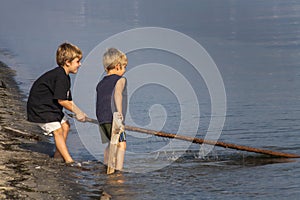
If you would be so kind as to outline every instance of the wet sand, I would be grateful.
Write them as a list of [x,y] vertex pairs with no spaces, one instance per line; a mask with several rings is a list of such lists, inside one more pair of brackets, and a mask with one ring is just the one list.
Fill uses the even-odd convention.
[[51,157],[54,147],[47,138],[40,134],[40,129],[33,124],[26,121],[25,105],[24,97],[20,92],[16,83],[13,78],[14,72],[0,61],[0,178],[0,199],[76,199],[76,194],[80,189],[76,185],[68,184],[67,180],[72,183],[66,171],[70,171],[71,167],[67,166],[61,161],[55,160]]

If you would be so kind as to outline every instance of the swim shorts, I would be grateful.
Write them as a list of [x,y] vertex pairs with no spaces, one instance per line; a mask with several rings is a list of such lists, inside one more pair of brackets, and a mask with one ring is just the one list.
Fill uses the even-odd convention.
[[[107,143],[110,141],[111,135],[112,124],[110,123],[107,123],[99,125],[99,129],[101,136],[102,144]],[[119,143],[120,142],[125,142],[126,140],[126,134],[127,133],[124,132],[120,133]]]
[[44,132],[43,131],[44,135],[50,136],[53,136],[53,131],[57,130],[57,129],[61,128],[61,124],[62,124],[68,121],[68,119],[65,115],[62,120],[60,121],[62,122],[56,122],[42,123],[38,123],[38,124]]

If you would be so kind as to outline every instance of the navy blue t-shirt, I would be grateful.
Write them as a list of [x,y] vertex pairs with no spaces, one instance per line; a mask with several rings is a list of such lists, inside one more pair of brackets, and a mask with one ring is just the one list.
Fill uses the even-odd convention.
[[[97,93],[96,106],[96,113],[99,124],[112,123],[113,117],[113,112],[115,112],[115,105],[113,99],[113,97],[115,86],[117,82],[123,76],[119,76],[114,74],[113,75],[105,76],[98,84],[96,88]],[[123,103],[122,101],[123,107],[123,112],[126,112],[127,99],[126,90],[126,85],[123,92]],[[124,118],[125,117],[125,113],[123,113]]]
[[70,89],[71,85],[70,76],[66,74],[65,70],[61,67],[57,67],[47,72],[41,76],[34,82],[32,87],[30,91],[29,97],[27,103],[27,116],[29,121],[39,123],[45,123],[58,121],[59,122],[61,121],[64,115],[63,111],[63,107],[58,103],[58,100],[72,100],[72,97]]

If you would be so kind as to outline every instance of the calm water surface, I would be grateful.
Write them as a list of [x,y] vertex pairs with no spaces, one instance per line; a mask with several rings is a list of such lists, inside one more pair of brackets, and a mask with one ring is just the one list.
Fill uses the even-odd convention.
[[[300,141],[299,137],[300,121],[300,2],[292,0],[245,1],[241,0],[161,1],[71,1],[30,1],[4,0],[0,9],[0,59],[16,70],[18,81],[23,92],[27,94],[32,83],[39,75],[55,66],[55,51],[60,42],[69,41],[80,46],[85,56],[100,42],[113,35],[129,29],[149,26],[169,28],[183,33],[191,37],[201,44],[214,60],[222,76],[226,90],[227,102],[226,121],[220,139],[228,142],[273,150],[300,154]],[[170,151],[155,152],[156,150],[169,143],[169,140],[153,137],[142,138],[128,132],[128,151],[134,153],[126,156],[125,171],[111,176],[105,176],[105,166],[86,150],[73,125],[68,142],[72,156],[83,163],[83,168],[70,170],[69,179],[64,181],[68,184],[79,186],[78,199],[98,199],[104,190],[116,199],[297,199],[300,194],[300,159],[280,159],[227,149],[217,148],[207,156],[199,156],[199,145],[191,145],[186,153],[173,146]],[[188,77],[199,100],[199,107],[201,114],[197,137],[202,137],[207,130],[210,117],[214,117],[210,110],[209,94],[201,77],[194,76],[193,71],[186,70],[188,63],[169,54],[150,50],[130,53],[128,71],[143,63],[162,63],[173,67]],[[162,129],[169,132],[176,132],[180,121],[180,103],[165,88],[153,86],[137,92],[129,102],[129,110],[138,126],[146,126],[149,122],[149,109],[156,104],[162,105],[167,115],[167,120]],[[91,124],[85,124],[87,133],[94,134],[97,127]],[[144,173],[133,173],[136,171],[148,171]],[[95,113],[87,113],[93,117]],[[72,76],[74,82],[77,76]]]

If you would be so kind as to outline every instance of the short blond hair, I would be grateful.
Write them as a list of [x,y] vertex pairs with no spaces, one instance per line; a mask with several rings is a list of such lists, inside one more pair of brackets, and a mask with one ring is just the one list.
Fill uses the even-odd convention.
[[82,57],[82,52],[79,47],[70,43],[64,42],[66,43],[61,44],[58,48],[56,54],[56,61],[59,66],[64,66],[68,60],[69,61],[71,62],[73,59],[77,58],[81,59]]
[[125,54],[121,51],[115,48],[109,48],[103,55],[103,65],[105,70],[108,71],[115,68],[116,65],[121,64],[121,66],[123,65],[127,65],[127,58]]

